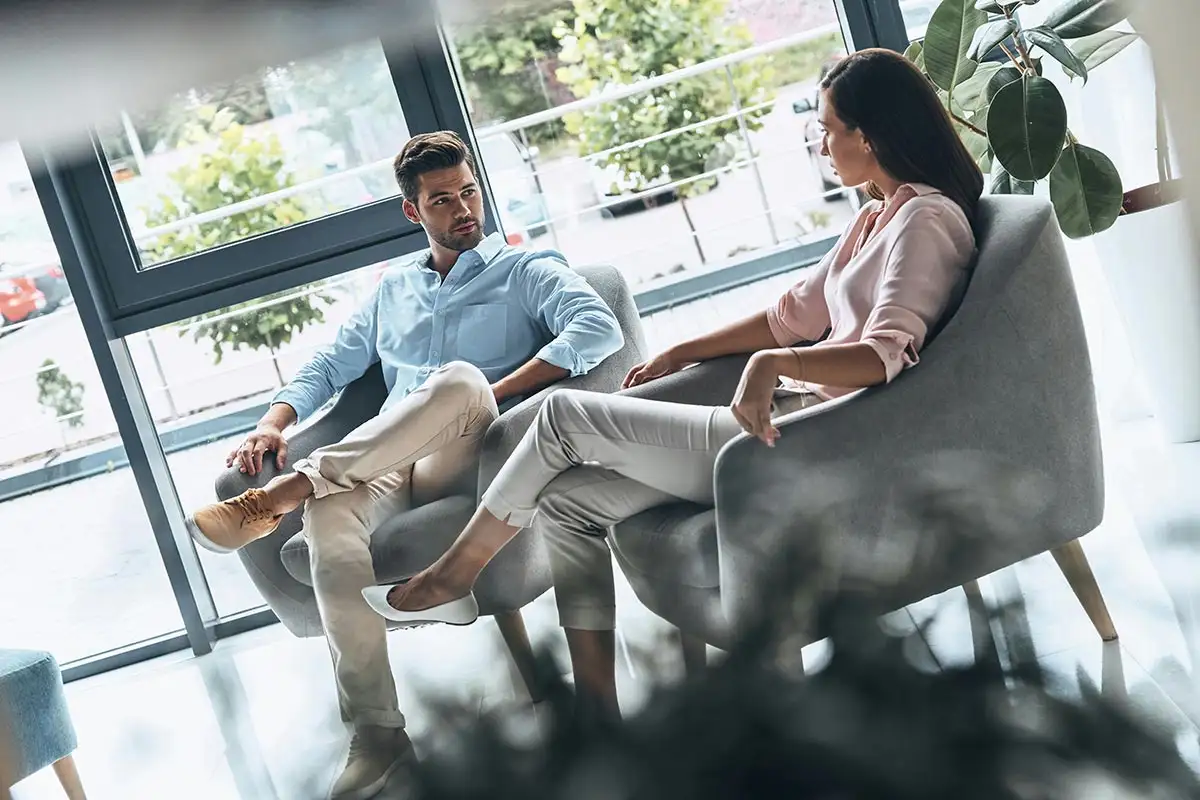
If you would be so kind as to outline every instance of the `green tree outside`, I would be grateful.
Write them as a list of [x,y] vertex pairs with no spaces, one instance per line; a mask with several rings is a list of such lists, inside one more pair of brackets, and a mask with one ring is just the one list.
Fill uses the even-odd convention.
[[[599,166],[613,165],[636,190],[644,190],[659,181],[679,181],[703,175],[731,162],[741,144],[739,120],[735,117],[672,134],[640,146],[623,148],[628,143],[686,127],[730,113],[734,106],[734,90],[743,108],[759,104],[772,98],[770,68],[754,71],[738,63],[727,71],[718,70],[567,117],[567,129],[579,138],[583,156],[622,147],[599,160]],[[574,0],[574,23],[557,27],[555,34],[561,43],[559,77],[579,98],[595,95],[612,86],[623,86],[704,62],[744,49],[753,43],[746,27],[729,22],[725,0],[649,0],[635,5],[619,0]],[[687,208],[687,199],[713,187],[714,177],[682,184],[676,191],[702,261],[706,260]],[[743,115],[748,130],[759,130],[766,108]]]
[[[477,123],[516,119],[549,108],[570,97],[556,97],[564,89],[554,78],[554,66],[557,62],[560,41],[554,35],[555,26],[573,18],[573,8],[569,0],[550,7],[540,4],[528,9],[507,10],[489,18],[485,27],[458,30],[455,35],[455,47]],[[558,139],[565,130],[560,119],[528,130],[529,139],[540,143]]]
[[[178,196],[161,195],[159,208],[147,211],[147,224],[154,228],[290,187],[295,183],[286,168],[282,146],[276,136],[258,138],[249,136],[230,111],[209,106],[198,110],[198,122],[188,127],[181,145],[201,146],[200,153],[170,175]],[[269,349],[278,382],[285,383],[277,359],[277,351],[305,327],[325,321],[323,308],[331,299],[320,292],[271,303],[288,293],[280,293],[186,321],[180,336],[190,333],[195,341],[210,340],[215,363],[220,363],[227,349]],[[317,209],[306,208],[294,196],[160,235],[142,250],[143,263],[158,263],[268,232],[309,219]]]

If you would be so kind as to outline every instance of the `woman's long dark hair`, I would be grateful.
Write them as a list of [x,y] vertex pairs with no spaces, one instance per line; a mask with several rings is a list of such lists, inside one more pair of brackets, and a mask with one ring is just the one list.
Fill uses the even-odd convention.
[[[936,94],[934,86],[920,70],[900,54],[884,49],[867,49],[852,54],[837,63],[821,81],[820,88],[828,91],[838,118],[851,130],[859,130],[870,143],[878,163],[889,176],[903,183],[922,183],[936,188],[959,205],[972,223],[983,188],[983,176],[953,127],[952,120]],[[884,199],[879,189],[871,183],[867,192],[876,199]]]

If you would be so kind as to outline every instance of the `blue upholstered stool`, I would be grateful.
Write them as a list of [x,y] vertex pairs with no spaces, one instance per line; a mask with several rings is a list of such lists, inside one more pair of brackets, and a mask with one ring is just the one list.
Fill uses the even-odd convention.
[[83,800],[85,796],[72,756],[77,744],[76,735],[67,709],[61,673],[53,656],[44,652],[0,649],[0,800],[7,800],[10,786],[52,764],[69,800]]

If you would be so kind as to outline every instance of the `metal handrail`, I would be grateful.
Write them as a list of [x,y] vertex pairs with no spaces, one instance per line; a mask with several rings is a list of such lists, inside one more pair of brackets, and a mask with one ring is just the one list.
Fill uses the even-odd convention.
[[[808,42],[839,30],[837,24],[829,24],[667,73],[639,81],[516,119],[476,129],[476,140],[483,140],[558,119],[568,115],[633,96]],[[193,226],[222,219],[300,194],[316,190],[339,181],[359,176],[390,165],[393,159],[388,158],[235,203],[158,226],[140,230],[133,235],[134,241],[140,243]],[[623,148],[639,146],[647,142],[626,143],[613,149],[581,158],[586,159],[599,158]],[[649,141],[678,133],[682,128],[647,137]],[[729,116],[748,113],[750,109],[740,109]]]
[[476,130],[477,139],[510,132],[556,120],[568,115],[624,99],[648,91],[677,83],[687,79],[735,65],[748,60],[792,47],[841,30],[837,24],[831,23],[743,50],[629,84],[607,89],[599,94],[580,99],[513,120],[500,123]]

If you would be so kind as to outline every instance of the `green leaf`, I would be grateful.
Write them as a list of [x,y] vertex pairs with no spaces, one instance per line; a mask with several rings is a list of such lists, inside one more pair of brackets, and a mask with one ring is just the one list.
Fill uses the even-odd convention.
[[974,75],[958,87],[955,94],[955,103],[958,108],[973,112],[985,108],[989,100],[987,90],[992,79],[1003,68],[1000,64],[988,63],[980,66]]
[[980,28],[975,37],[969,55],[977,61],[981,60],[998,45],[1018,30],[1017,24],[1014,20],[1006,18],[991,22]]
[[989,80],[986,89],[986,94],[989,104],[998,91],[1009,84],[1022,78],[1022,72],[1014,66],[1003,66],[996,71]]
[[1079,39],[1073,44],[1071,48],[1075,55],[1081,59],[1089,71],[1094,69],[1113,57],[1140,38],[1138,34],[1122,31],[1108,30]]
[[1101,151],[1070,142],[1050,175],[1050,194],[1061,228],[1065,235],[1073,239],[1083,238],[1111,227],[1119,215],[1123,199],[1121,178],[1113,162]]
[[1083,60],[1076,55],[1056,32],[1046,27],[1037,27],[1025,30],[1024,34],[1028,43],[1039,47],[1066,68],[1069,72],[1081,76],[1086,83],[1088,69]]
[[912,42],[906,50],[904,56],[920,69],[925,72],[925,61],[922,43],[918,41]]
[[990,194],[1030,195],[1034,194],[1035,183],[1031,181],[1021,181],[1013,178],[1003,167],[1000,163],[996,162],[993,166],[990,184]]
[[1074,39],[1092,35],[1101,32],[1126,19],[1128,15],[1126,0],[1065,0],[1050,12],[1042,23],[1046,27],[1052,29],[1063,39]]
[[956,122],[954,126],[970,155],[982,172],[986,174],[992,169],[992,155],[988,138]]
[[1050,80],[1035,76],[1025,76],[1021,80],[1009,84],[998,91],[991,102],[987,116],[987,128],[991,145],[997,159],[1012,176],[1020,180],[1039,180],[1047,176],[1053,168],[1063,148],[1067,133],[1067,111],[1060,93]]
[[987,14],[973,7],[973,0],[943,0],[932,16],[926,30],[923,49],[927,73],[932,81],[941,88],[952,93],[954,88],[973,74],[979,65],[967,56],[976,31],[987,21]]

